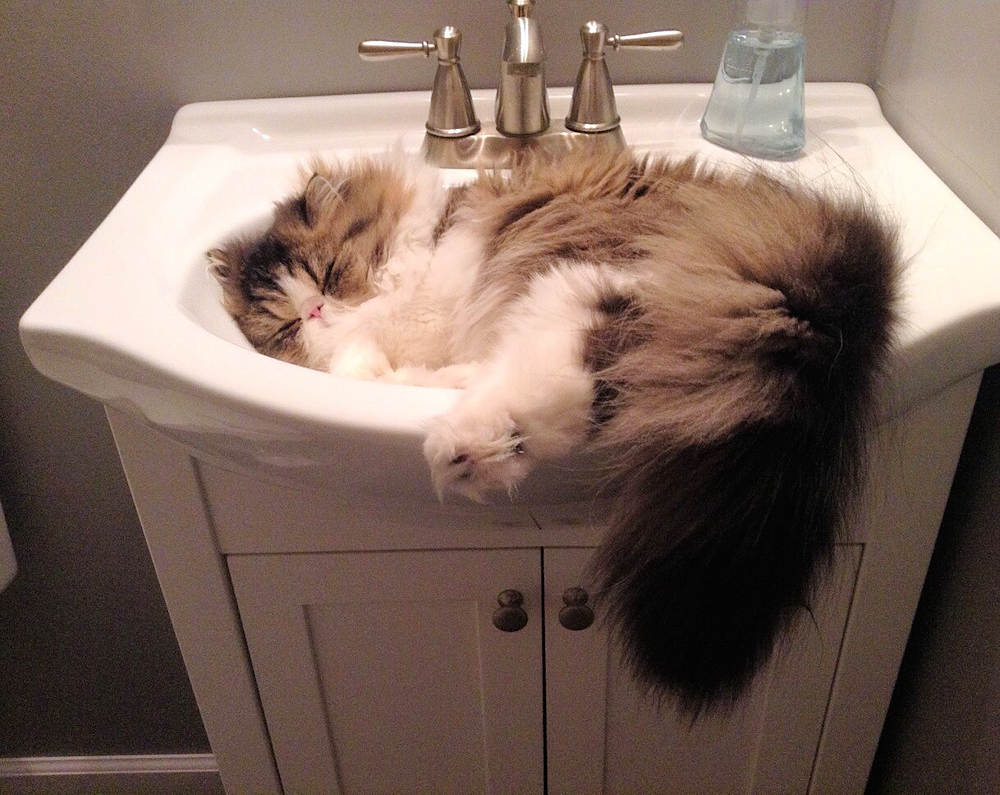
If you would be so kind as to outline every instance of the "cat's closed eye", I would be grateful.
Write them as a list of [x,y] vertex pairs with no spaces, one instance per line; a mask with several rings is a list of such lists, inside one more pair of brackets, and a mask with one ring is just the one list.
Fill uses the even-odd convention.
[[336,259],[329,262],[325,267],[324,272],[325,273],[320,290],[323,294],[332,295],[336,293],[337,287],[342,273],[342,269],[338,268]]

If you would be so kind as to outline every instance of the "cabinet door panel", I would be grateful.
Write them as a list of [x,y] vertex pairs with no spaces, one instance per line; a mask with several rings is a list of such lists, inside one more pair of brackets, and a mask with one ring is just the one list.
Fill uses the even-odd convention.
[[807,790],[860,559],[860,545],[840,546],[832,576],[815,612],[815,621],[801,621],[788,645],[761,675],[751,693],[730,714],[705,717],[693,725],[666,705],[660,710],[644,696],[621,665],[598,616],[593,626],[583,631],[568,631],[557,622],[564,589],[579,585],[592,548],[546,549],[544,554],[546,629],[546,680],[549,793],[626,793],[803,792]]
[[559,622],[559,611],[564,605],[562,595],[567,588],[585,586],[581,576],[594,548],[546,548],[544,552],[544,570],[546,649],[546,733],[549,794],[601,792],[604,777],[605,759],[607,682],[609,667],[608,637],[598,618],[590,627],[582,630],[567,630]]
[[[286,791],[445,792],[541,791],[543,781],[541,625],[539,550],[358,553],[230,557],[230,568],[281,778]],[[498,593],[510,587],[523,593],[529,623],[517,632],[500,632],[491,623]]]

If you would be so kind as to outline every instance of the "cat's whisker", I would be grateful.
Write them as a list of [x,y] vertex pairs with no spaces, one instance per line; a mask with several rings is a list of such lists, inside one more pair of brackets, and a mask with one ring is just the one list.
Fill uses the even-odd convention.
[[501,463],[511,458],[515,455],[514,451],[505,447],[505,448],[480,458],[480,461],[486,464],[496,464]]

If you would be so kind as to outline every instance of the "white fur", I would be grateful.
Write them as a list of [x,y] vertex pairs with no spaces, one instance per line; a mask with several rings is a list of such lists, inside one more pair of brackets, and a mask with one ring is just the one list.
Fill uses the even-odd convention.
[[448,413],[434,421],[423,446],[438,494],[450,489],[480,502],[489,492],[499,489],[513,492],[538,461],[557,458],[570,452],[589,433],[593,395],[593,376],[582,366],[585,334],[596,322],[594,307],[611,286],[623,290],[626,278],[601,266],[566,263],[532,279],[526,294],[517,301],[505,318],[493,357],[485,365],[482,378],[471,385]]

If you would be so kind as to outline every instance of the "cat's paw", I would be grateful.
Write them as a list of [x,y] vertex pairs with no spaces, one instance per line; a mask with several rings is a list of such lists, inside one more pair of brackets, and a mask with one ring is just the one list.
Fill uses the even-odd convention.
[[430,429],[424,444],[424,454],[430,467],[432,481],[440,498],[447,492],[455,492],[475,501],[483,503],[490,492],[502,491],[513,494],[532,468],[533,463],[528,448],[529,442],[505,411],[489,416],[470,414],[452,414],[436,419]]
[[343,346],[333,354],[328,366],[328,371],[334,375],[350,378],[366,380],[377,380],[392,370],[391,364],[385,354],[374,345],[363,341],[359,341]]

